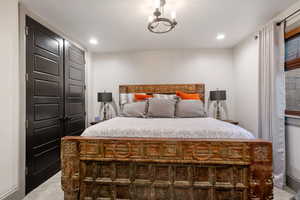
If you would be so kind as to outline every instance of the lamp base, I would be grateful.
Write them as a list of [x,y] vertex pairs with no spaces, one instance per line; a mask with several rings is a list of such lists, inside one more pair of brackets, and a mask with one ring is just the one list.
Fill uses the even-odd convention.
[[107,105],[105,102],[104,105],[103,116],[104,114],[103,119],[103,120],[107,120],[107,109],[106,111],[107,107]]
[[221,120],[222,120],[221,116],[220,107],[219,101],[217,101],[217,108],[216,115],[216,119]]

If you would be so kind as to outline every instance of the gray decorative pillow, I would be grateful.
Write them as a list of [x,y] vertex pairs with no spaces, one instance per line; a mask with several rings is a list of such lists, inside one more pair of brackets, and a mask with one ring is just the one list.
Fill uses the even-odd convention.
[[168,118],[173,118],[175,114],[175,108],[176,100],[172,99],[165,99],[153,98],[148,100],[148,111],[147,116],[149,117]]
[[203,117],[207,117],[204,107],[204,105],[202,101],[200,100],[182,100],[178,102],[176,106],[176,117],[184,118]]
[[147,106],[147,102],[145,101],[140,101],[142,102],[137,102],[125,104],[122,107],[121,116],[126,117],[137,117],[141,118],[145,117]]

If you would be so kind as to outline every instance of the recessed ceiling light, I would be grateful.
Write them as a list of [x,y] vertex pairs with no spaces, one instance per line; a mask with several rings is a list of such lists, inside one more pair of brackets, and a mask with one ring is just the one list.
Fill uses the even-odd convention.
[[218,34],[216,38],[217,40],[221,40],[225,39],[226,35],[225,37],[225,34],[219,33],[221,34]]
[[97,45],[98,44],[98,40],[94,38],[92,38],[89,40],[90,44]]

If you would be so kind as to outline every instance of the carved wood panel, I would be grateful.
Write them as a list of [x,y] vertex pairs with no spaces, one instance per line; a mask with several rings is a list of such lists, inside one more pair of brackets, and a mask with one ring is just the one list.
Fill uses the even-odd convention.
[[82,182],[80,188],[80,199],[118,199],[159,200],[157,199],[166,200],[170,199],[179,200],[211,200],[218,199],[223,200],[228,199],[247,200],[248,178],[248,166],[208,165],[196,166],[184,164],[161,164],[141,163],[119,162],[84,161],[81,165]]
[[256,200],[266,200],[273,199],[272,162],[272,145],[268,142],[257,140],[246,140],[242,141],[232,140],[205,140],[139,139],[120,138],[116,139],[73,137],[66,137],[62,142],[62,186],[64,190],[66,200],[84,199],[89,200],[143,199],[152,200],[164,199],[179,200],[189,199],[194,200],[200,199],[217,200],[241,200],[245,199]]
[[119,88],[119,93],[142,93],[155,94],[153,93],[160,94],[175,94],[177,90],[178,91],[181,91],[187,93],[196,93],[200,94],[203,98],[203,102],[205,99],[205,84],[161,84],[159,85],[120,85]]
[[200,141],[196,142],[192,141],[150,141],[146,140],[132,141],[121,141],[111,139],[113,140],[86,140],[80,143],[80,159],[84,160],[89,159],[95,159],[105,161],[113,160],[124,161],[129,161],[133,159],[139,161],[151,161],[168,162],[168,161],[184,163],[207,163],[211,162],[215,163],[226,164],[234,163],[239,164],[250,164],[250,145],[240,142],[231,143],[233,142]]

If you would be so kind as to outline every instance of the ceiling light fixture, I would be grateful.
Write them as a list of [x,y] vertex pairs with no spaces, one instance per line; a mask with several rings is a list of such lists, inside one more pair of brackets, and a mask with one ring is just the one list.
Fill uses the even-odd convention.
[[98,40],[94,38],[92,38],[89,40],[90,44],[97,45],[98,44]]
[[178,23],[177,24],[176,17],[176,13],[174,10],[171,14],[171,19],[164,17],[164,12],[165,8],[166,0],[155,0],[155,10],[153,14],[154,15],[149,16],[148,21],[148,30],[153,33],[157,33],[160,34],[169,32],[175,28]]
[[221,40],[225,39],[226,35],[225,37],[225,34],[220,34],[222,33],[218,34],[216,38],[217,40]]

